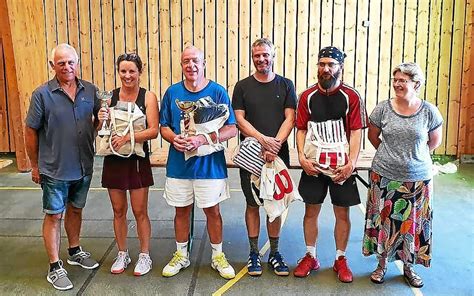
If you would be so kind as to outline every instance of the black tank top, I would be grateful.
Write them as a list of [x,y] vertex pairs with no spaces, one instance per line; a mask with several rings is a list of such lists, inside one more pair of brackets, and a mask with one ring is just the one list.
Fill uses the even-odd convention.
[[[146,112],[145,99],[146,89],[140,87],[138,95],[135,101],[135,103],[146,116]],[[119,100],[119,98],[120,88],[117,88],[113,90],[113,95],[111,99],[110,107],[112,107],[116,106],[116,105]],[[143,148],[146,155],[150,154],[149,153],[148,145],[148,141],[143,142]],[[147,127],[147,123],[145,120],[145,127]]]

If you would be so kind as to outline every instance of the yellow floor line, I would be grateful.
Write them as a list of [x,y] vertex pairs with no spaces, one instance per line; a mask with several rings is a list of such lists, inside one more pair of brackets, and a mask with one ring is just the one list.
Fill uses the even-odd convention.
[[[409,286],[415,296],[423,296],[423,294],[419,288],[414,288],[416,287]],[[403,264],[399,261],[395,261],[395,265],[396,265],[398,269],[402,276],[404,274],[403,271]],[[361,202],[358,206],[365,218],[366,213],[366,209],[362,203]]]
[[[220,296],[222,295],[241,279],[241,278],[247,274],[247,266],[245,266],[245,267],[241,269],[233,279],[229,281],[215,292],[211,295],[214,296]],[[263,255],[267,252],[270,247],[270,244],[268,239],[264,246],[260,249],[259,253]],[[282,228],[286,220],[288,213],[288,207],[283,213],[281,217],[281,228]]]

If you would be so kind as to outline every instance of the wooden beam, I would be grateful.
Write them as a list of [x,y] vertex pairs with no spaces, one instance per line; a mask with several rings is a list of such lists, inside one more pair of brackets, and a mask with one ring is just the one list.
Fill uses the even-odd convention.
[[[14,136],[17,164],[18,171],[26,171],[30,170],[30,163],[27,156],[24,138],[24,123],[31,95],[34,89],[47,80],[47,74],[43,63],[46,59],[46,53],[44,49],[46,45],[43,9],[43,1],[26,1],[0,0],[0,27],[4,48],[6,76],[7,82],[8,104],[8,109],[12,124],[10,131]],[[33,19],[35,19],[35,22],[28,22]],[[23,57],[29,57],[27,60]],[[38,69],[33,71],[30,69]]]
[[466,3],[465,31],[464,50],[464,55],[461,92],[461,107],[460,118],[459,137],[458,156],[465,154],[474,154],[474,51],[473,46],[474,32],[473,28],[474,24],[474,9],[472,0],[468,0]]

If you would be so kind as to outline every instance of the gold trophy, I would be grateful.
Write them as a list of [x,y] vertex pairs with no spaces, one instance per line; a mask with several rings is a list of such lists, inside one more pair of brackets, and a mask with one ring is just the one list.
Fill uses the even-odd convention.
[[175,100],[176,104],[181,111],[181,118],[180,125],[181,133],[184,137],[193,136],[196,134],[195,125],[193,116],[193,112],[195,111],[197,107],[194,101],[180,101],[177,99]]
[[[101,107],[108,108],[108,103],[111,98],[112,98],[113,92],[111,91],[103,91],[97,90],[96,94],[97,96],[101,101]],[[104,120],[102,126],[102,128],[98,131],[98,135],[101,136],[110,135],[110,129],[107,125],[107,122],[108,121]]]

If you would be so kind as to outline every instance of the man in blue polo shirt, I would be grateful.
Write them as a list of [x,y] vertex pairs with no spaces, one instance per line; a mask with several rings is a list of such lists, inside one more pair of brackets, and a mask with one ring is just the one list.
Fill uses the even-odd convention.
[[93,160],[94,154],[93,143],[95,138],[94,123],[100,104],[96,94],[96,87],[92,84],[77,78],[76,73],[78,62],[78,56],[74,48],[67,44],[61,44],[52,50],[50,65],[56,74],[54,78],[39,87],[33,92],[26,121],[25,136],[27,152],[31,162],[33,182],[41,184],[43,192],[43,210],[45,214],[43,225],[43,237],[50,264],[47,279],[56,289],[61,290],[73,289],[73,285],[68,276],[59,257],[61,220],[65,211],[64,223],[69,245],[67,262],[71,265],[78,265],[86,269],[94,269],[99,265],[91,256],[89,252],[82,250],[79,241],[80,232],[82,221],[82,209],[85,205],[93,171]]
[[175,207],[175,231],[177,250],[170,261],[164,268],[162,274],[166,277],[174,276],[182,269],[190,266],[189,255],[187,250],[190,227],[190,215],[194,201],[199,208],[203,209],[207,219],[207,227],[212,249],[212,268],[218,271],[223,278],[230,279],[235,277],[235,272],[222,251],[222,219],[219,208],[219,203],[230,197],[227,181],[227,171],[225,158],[223,150],[204,156],[196,156],[185,160],[184,151],[193,151],[202,145],[208,144],[205,135],[188,136],[183,135],[180,127],[181,113],[175,101],[195,101],[208,97],[218,104],[225,104],[229,106],[230,116],[223,126],[215,133],[209,134],[209,139],[213,142],[223,142],[237,135],[236,122],[228,94],[224,88],[218,84],[205,78],[204,73],[205,63],[203,51],[191,45],[182,51],[181,60],[182,71],[186,79],[169,87],[163,98],[160,112],[161,136],[171,144],[166,169],[165,198],[168,204]]

